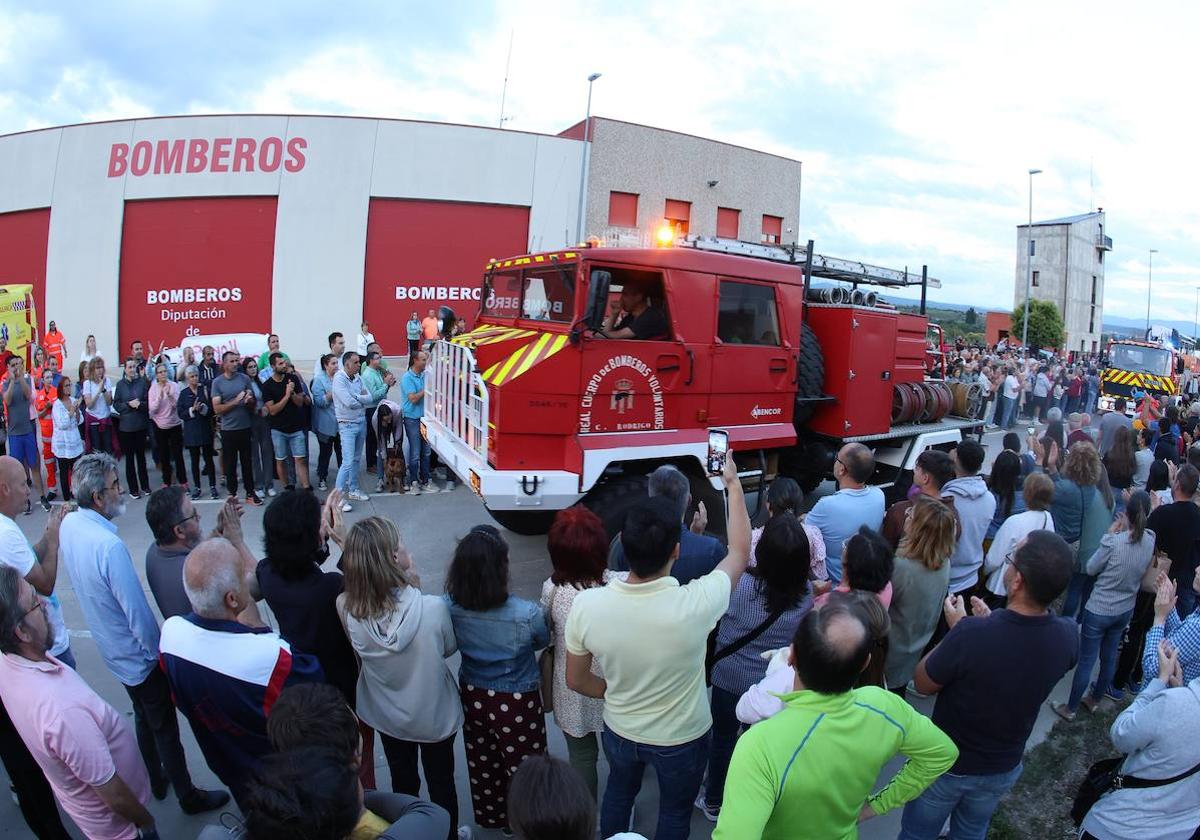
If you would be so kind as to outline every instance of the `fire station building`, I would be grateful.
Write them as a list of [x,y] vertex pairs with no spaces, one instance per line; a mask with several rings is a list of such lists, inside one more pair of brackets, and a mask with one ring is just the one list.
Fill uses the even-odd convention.
[[[563,247],[593,236],[614,244],[645,243],[664,222],[677,231],[784,243],[795,241],[802,175],[800,162],[675,132],[599,118],[552,135],[449,124],[346,117],[235,115],[155,118],[76,125],[0,136],[0,284],[33,283],[41,328],[54,319],[77,357],[86,334],[95,334],[102,355],[124,355],[133,339],[177,347],[188,335],[275,332],[296,359],[316,358],[333,329],[353,336],[364,317],[387,352],[400,353],[407,318],[445,303],[470,321],[476,313],[483,266],[488,259]],[[577,230],[586,132],[590,145],[583,230]]]

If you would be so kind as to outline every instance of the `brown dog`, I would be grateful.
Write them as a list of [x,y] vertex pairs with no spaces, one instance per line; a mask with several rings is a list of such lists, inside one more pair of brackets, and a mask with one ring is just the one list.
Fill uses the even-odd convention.
[[384,482],[385,492],[403,492],[403,483],[406,467],[399,447],[388,448],[385,461]]

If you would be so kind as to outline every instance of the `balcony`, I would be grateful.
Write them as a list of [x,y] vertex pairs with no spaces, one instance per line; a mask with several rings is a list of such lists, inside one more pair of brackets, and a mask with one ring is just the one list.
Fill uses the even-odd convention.
[[1096,237],[1095,244],[1098,249],[1104,251],[1112,251],[1112,238],[1103,234],[1097,234]]

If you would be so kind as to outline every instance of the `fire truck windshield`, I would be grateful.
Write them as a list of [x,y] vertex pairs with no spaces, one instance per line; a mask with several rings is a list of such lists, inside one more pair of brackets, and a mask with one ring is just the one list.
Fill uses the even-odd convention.
[[570,323],[574,318],[575,264],[530,267],[520,271],[495,272],[485,282],[485,295],[481,314],[501,318],[518,318],[564,323]]
[[1122,370],[1165,376],[1172,375],[1171,352],[1166,349],[1124,344],[1115,344],[1111,347],[1108,366]]

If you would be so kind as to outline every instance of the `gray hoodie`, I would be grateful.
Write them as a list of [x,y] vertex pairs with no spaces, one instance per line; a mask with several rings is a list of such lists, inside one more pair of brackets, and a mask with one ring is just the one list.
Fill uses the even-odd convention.
[[942,494],[952,496],[961,527],[961,532],[951,559],[950,591],[957,593],[970,588],[977,582],[978,572],[983,562],[984,553],[982,543],[995,512],[996,499],[989,491],[985,481],[980,475],[952,479],[943,486]]
[[337,607],[351,644],[362,662],[357,685],[357,711],[359,718],[375,729],[397,739],[426,743],[444,741],[463,725],[463,714],[457,682],[445,659],[456,652],[457,645],[448,609],[440,597],[423,594],[412,586],[394,591],[394,606],[388,613],[364,619],[356,618],[345,609],[345,594],[338,596]]

